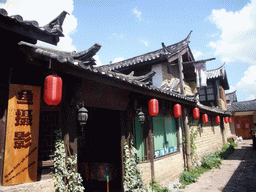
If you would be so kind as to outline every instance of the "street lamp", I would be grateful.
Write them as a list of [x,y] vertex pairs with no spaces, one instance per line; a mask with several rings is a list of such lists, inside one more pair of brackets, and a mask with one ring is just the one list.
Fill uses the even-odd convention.
[[78,120],[82,128],[83,131],[83,128],[86,123],[88,119],[88,111],[84,106],[84,102],[82,102],[81,107],[78,111]]

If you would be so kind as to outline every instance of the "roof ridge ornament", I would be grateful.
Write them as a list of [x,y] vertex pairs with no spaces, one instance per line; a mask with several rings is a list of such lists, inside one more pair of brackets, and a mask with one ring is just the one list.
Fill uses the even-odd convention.
[[64,11],[62,13],[46,25],[42,27],[41,28],[41,29],[45,29],[48,32],[55,35],[62,37],[64,37],[62,28],[63,23],[66,16],[66,14],[70,14],[68,12]]
[[192,29],[188,35],[185,40],[189,42],[191,42],[189,40],[192,32],[194,31]]

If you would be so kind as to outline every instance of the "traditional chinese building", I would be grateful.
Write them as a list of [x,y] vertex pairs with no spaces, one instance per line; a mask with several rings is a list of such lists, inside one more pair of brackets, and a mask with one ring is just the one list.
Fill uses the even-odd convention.
[[226,97],[228,105],[228,111],[231,112],[234,120],[232,123],[232,125],[231,129],[235,135],[240,136],[244,139],[252,139],[251,130],[254,130],[255,133],[256,113],[256,100],[240,101],[239,103],[237,100],[236,91],[233,92],[229,93],[227,93]]
[[[77,170],[82,174],[86,191],[105,191],[107,175],[110,183],[110,191],[123,191],[124,170],[123,159],[123,148],[125,142],[130,143],[132,138],[138,151],[138,163],[143,172],[142,178],[147,185],[154,178],[163,184],[178,176],[181,171],[190,163],[192,158],[182,142],[182,136],[189,140],[191,124],[197,127],[201,125],[196,142],[199,156],[215,151],[220,148],[226,142],[224,116],[230,115],[226,110],[204,105],[198,102],[197,91],[197,76],[201,69],[197,70],[197,65],[209,60],[195,61],[189,47],[190,33],[184,40],[169,46],[162,45],[158,50],[135,57],[121,62],[100,67],[95,66],[94,55],[102,48],[98,43],[83,52],[65,52],[34,45],[39,40],[56,45],[63,34],[61,27],[67,12],[62,13],[45,27],[39,27],[36,21],[31,22],[23,21],[21,16],[9,16],[5,10],[0,9],[0,31],[2,40],[1,49],[2,67],[0,78],[0,139],[0,174],[1,190],[9,190],[25,183],[31,183],[27,187],[33,189],[34,184],[41,186],[44,180],[52,181],[55,135],[54,131],[60,128],[63,132],[66,151],[67,154],[78,154],[78,161]],[[57,74],[63,80],[62,101],[57,105],[47,105],[43,98],[45,93],[44,81],[47,75]],[[89,116],[82,128],[78,120],[78,113],[82,105],[86,108]],[[152,98],[159,102],[159,112],[152,116],[149,111],[149,102]],[[177,118],[174,112],[175,104],[180,104],[182,108],[182,116]],[[193,118],[193,110],[196,106],[200,111],[200,119]],[[215,120],[215,116],[221,116],[219,124]],[[202,114],[207,114],[207,120],[202,118]],[[10,53],[14,56],[9,57]]]

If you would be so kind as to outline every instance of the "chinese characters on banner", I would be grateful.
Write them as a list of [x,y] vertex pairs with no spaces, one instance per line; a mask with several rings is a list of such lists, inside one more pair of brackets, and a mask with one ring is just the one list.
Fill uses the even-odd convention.
[[9,92],[8,111],[7,122],[6,135],[5,154],[4,159],[3,182],[2,182],[4,186],[24,183],[35,182],[37,179],[37,170],[38,148],[39,121],[41,88],[36,86],[23,85],[11,84]]

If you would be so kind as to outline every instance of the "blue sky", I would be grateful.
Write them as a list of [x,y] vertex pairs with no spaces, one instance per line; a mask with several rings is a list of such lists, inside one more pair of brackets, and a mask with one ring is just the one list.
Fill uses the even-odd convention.
[[[37,20],[41,27],[57,16],[63,9],[71,14],[67,16],[63,26],[65,37],[62,38],[57,48],[67,51],[79,51],[86,50],[94,44],[99,43],[102,47],[95,57],[99,65],[126,59],[162,48],[160,43],[164,42],[166,46],[183,40],[193,29],[190,39],[190,47],[196,60],[206,59],[216,57],[215,61],[207,62],[206,68],[208,70],[220,67],[224,63],[225,63],[229,84],[231,89],[227,92],[237,90],[238,101],[256,99],[256,93],[256,46],[256,0],[181,0],[177,1],[169,0],[162,1],[110,0],[106,1],[102,0],[91,0],[87,1],[81,0],[46,0],[42,1],[36,0],[0,0],[0,6],[6,9],[9,15],[18,14],[22,15],[25,20]],[[42,43],[40,45],[49,46]]]

